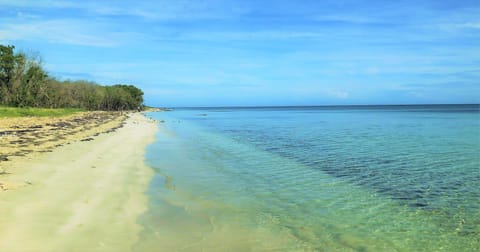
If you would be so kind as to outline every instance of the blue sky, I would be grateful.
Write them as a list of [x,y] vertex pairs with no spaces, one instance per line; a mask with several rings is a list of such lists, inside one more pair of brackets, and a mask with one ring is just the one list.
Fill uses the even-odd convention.
[[0,44],[15,44],[17,49],[32,54],[39,54],[50,74],[61,79],[83,79],[105,84],[127,83],[137,85],[145,91],[146,104],[154,106],[322,105],[335,104],[480,103],[480,1],[472,1],[340,1],[290,1],[205,0],[187,1],[180,0],[134,1],[44,1],[0,0]]

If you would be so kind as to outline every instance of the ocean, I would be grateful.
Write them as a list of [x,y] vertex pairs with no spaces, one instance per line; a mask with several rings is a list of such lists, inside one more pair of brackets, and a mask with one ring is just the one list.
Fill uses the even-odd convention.
[[147,148],[146,163],[156,171],[148,191],[149,209],[138,221],[144,228],[134,249],[140,251],[155,249],[165,251],[480,251],[480,105],[413,105],[409,106],[336,106],[300,107],[180,108],[165,112],[146,113],[150,117],[159,121],[160,129],[155,143]]

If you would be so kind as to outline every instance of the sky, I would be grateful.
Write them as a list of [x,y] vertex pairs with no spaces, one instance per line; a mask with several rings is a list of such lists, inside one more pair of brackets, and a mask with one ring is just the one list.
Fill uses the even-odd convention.
[[111,0],[102,1],[0,0],[0,44],[14,44],[17,50],[40,57],[49,74],[61,80],[88,80],[104,85],[122,83],[135,85],[144,90],[146,105],[166,107],[191,106],[264,106],[289,105],[414,104],[480,103],[480,1],[456,0],[374,1],[310,0],[177,0],[133,1]]

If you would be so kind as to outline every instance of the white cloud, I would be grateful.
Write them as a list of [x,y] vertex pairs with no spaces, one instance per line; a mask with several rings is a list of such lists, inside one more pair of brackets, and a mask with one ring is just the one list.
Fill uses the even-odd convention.
[[252,31],[254,32],[246,31],[241,31],[231,32],[227,31],[221,32],[194,32],[180,35],[178,39],[191,40],[198,40],[207,41],[211,40],[218,41],[218,40],[223,41],[229,40],[233,41],[238,40],[242,40],[246,41],[253,40],[277,40],[300,39],[312,39],[314,40],[327,38],[328,35],[322,33],[316,32],[309,32],[287,31],[266,30],[262,31]]
[[355,15],[351,14],[351,15],[333,15],[328,14],[330,15],[322,15],[314,17],[313,16],[313,20],[323,22],[341,22],[355,24],[360,24],[358,25],[365,24],[380,23],[384,23],[384,21],[380,20],[381,19],[370,17],[372,16]]
[[146,1],[101,1],[93,0],[73,1],[51,0],[0,0],[0,8],[20,10],[21,11],[34,9],[38,11],[61,10],[66,9],[78,11],[99,17],[129,16],[149,20],[186,20],[209,19],[231,19],[241,16],[249,11],[248,5],[241,2],[218,0],[206,0],[202,1],[190,0],[178,0],[172,1],[168,0]]
[[58,8],[77,7],[81,5],[77,2],[72,1],[50,0],[38,0],[34,1],[30,0],[0,0],[0,6],[7,7],[15,7],[19,8],[23,7],[36,8]]
[[178,0],[176,1],[163,1],[143,2],[139,1],[134,4],[125,5],[120,8],[122,13],[147,19],[168,20],[185,20],[208,19],[230,19],[239,17],[250,10],[240,2],[231,2],[223,0],[207,0],[203,1],[191,0],[193,1],[185,0]]
[[87,21],[68,19],[46,20],[45,21],[31,20],[20,22],[12,22],[0,24],[0,36],[1,40],[6,41],[28,40],[45,41],[52,43],[99,47],[113,47],[118,45],[122,42],[132,38],[141,39],[143,35],[132,32],[110,32],[102,25],[91,23]]
[[452,32],[457,32],[458,30],[469,29],[480,29],[480,22],[461,22],[449,23],[445,22],[437,25],[435,25],[439,28],[445,31]]
[[469,28],[476,29],[480,29],[480,22],[466,22],[468,23],[459,24],[456,26],[463,28]]
[[328,89],[327,94],[330,96],[340,99],[348,99],[349,97],[349,93],[343,90],[337,90],[331,89],[333,90],[329,90]]
[[[75,8],[95,15],[106,16],[131,16],[149,20],[185,20],[208,19],[228,19],[237,17],[243,14],[249,10],[245,5],[240,2],[230,2],[223,0],[206,0],[202,1],[190,0],[181,0],[171,1],[167,0],[147,1],[91,1],[88,0],[80,2],[72,2],[64,1],[49,6],[58,8]],[[38,4],[37,7],[49,7],[47,3],[51,1],[44,3]],[[29,6],[25,4],[20,6]]]

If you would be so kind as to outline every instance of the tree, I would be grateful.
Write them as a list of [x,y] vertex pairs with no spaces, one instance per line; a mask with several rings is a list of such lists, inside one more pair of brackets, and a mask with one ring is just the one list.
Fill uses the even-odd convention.
[[13,74],[15,63],[15,59],[13,51],[15,47],[10,45],[8,46],[0,45],[0,102],[5,103],[9,101],[11,90],[11,81]]
[[12,97],[8,103],[8,105],[17,106],[21,102],[22,98],[19,91],[21,90],[23,78],[26,73],[27,69],[27,57],[24,53],[20,53],[15,55],[15,64],[13,74],[11,81],[11,93]]
[[128,109],[136,109],[143,106],[143,95],[144,95],[143,91],[132,85],[127,85],[120,84],[112,86],[123,90],[128,94],[128,99],[126,100]]
[[19,91],[20,96],[17,106],[26,107],[45,107],[45,104],[47,104],[49,99],[46,84],[47,84],[46,80],[48,76],[41,67],[39,64],[34,64],[28,68],[22,79],[22,84]]
[[86,81],[59,81],[49,76],[42,66],[41,62],[38,57],[28,56],[22,53],[14,53],[14,46],[8,46],[0,45],[0,104],[13,106],[30,107],[39,107],[58,108],[62,107],[81,108],[92,110],[133,110],[143,106],[143,91],[132,85],[127,85],[121,84],[110,86],[101,86],[95,83]]

